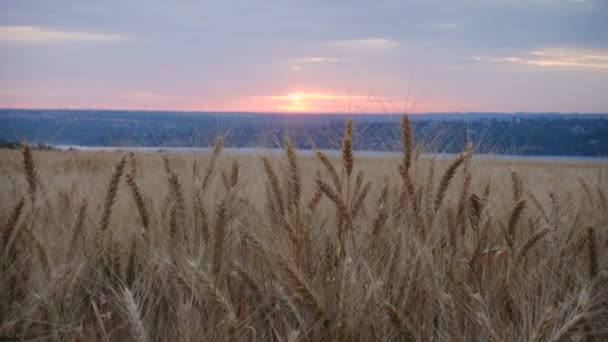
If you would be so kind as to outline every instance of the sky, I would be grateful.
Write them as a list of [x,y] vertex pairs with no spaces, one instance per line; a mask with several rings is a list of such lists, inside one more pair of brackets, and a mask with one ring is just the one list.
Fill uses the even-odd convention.
[[608,112],[608,0],[339,0],[257,0],[196,1],[192,0],[0,0],[0,108],[115,109],[150,110],[359,113],[428,112]]

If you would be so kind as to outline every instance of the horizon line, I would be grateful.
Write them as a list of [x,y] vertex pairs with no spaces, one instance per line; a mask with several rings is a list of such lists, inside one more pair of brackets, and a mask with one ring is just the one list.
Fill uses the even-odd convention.
[[15,107],[0,107],[0,111],[12,110],[31,111],[97,111],[108,112],[112,111],[119,112],[136,112],[159,113],[207,114],[211,113],[216,114],[241,114],[254,115],[261,114],[297,116],[302,115],[340,115],[345,116],[384,115],[388,116],[405,114],[414,116],[423,115],[431,115],[460,114],[464,115],[489,114],[513,115],[520,114],[546,114],[569,115],[608,115],[608,111],[602,112],[585,112],[581,111],[569,112],[543,111],[455,111],[451,112],[447,111],[415,112],[394,112],[384,113],[378,112],[356,113],[320,112],[262,111],[235,111],[225,110],[221,111],[201,110],[143,109],[94,108],[37,108]]

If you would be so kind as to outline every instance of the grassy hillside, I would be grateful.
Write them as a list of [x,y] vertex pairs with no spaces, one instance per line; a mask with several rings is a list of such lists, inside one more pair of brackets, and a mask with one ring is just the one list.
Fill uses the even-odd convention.
[[345,124],[342,158],[297,156],[289,141],[285,143],[285,156],[241,157],[222,155],[222,140],[217,141],[214,153],[200,156],[39,151],[0,151],[0,225],[0,338],[71,340],[198,341],[202,340],[289,341],[311,340],[490,341],[598,341],[608,339],[608,168],[604,165],[567,164],[471,160],[476,147],[470,145],[454,160],[421,159],[406,117],[402,124],[402,158],[358,158],[352,154],[352,122]]

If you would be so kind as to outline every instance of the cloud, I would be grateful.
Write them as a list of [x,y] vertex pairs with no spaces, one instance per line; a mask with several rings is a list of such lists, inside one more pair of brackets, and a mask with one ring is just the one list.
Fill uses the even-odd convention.
[[340,48],[359,49],[386,49],[395,47],[400,46],[398,42],[389,39],[383,38],[370,38],[366,39],[362,39],[342,40],[333,41],[326,44],[335,47]]
[[[592,0],[494,0],[493,3],[497,5],[505,5],[526,6],[537,5],[549,7],[562,7],[571,6],[590,5],[596,1]],[[484,0],[471,0],[470,3],[475,4],[484,3],[488,2]]]
[[543,49],[531,51],[521,56],[514,56],[492,57],[476,56],[472,59],[479,61],[506,64],[517,64],[526,65],[534,67],[547,68],[593,69],[598,70],[608,70],[608,50],[597,50],[569,48],[545,48]]
[[64,31],[32,26],[0,26],[0,42],[36,43],[52,43],[75,42],[114,42],[124,40],[128,38],[127,36],[118,34],[107,34],[73,31]]
[[355,60],[353,58],[345,57],[305,57],[303,58],[296,58],[292,60],[293,62],[298,63],[304,64],[313,63],[329,63],[350,62]]

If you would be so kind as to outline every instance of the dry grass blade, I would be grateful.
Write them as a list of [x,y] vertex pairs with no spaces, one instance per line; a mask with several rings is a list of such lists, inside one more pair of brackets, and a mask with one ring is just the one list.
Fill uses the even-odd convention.
[[18,223],[22,213],[25,203],[25,199],[21,197],[14,206],[8,220],[4,225],[2,231],[2,246],[4,251],[8,250],[9,244],[18,226]]
[[45,247],[42,243],[39,238],[32,234],[29,230],[25,230],[28,234],[31,240],[34,241],[34,246],[37,252],[38,259],[42,268],[44,274],[46,278],[46,281],[50,281],[52,277],[52,272],[50,260]]
[[550,337],[549,337],[548,341],[552,342],[556,342],[563,341],[565,337],[579,329],[590,317],[587,306],[589,302],[589,295],[584,288],[579,294],[574,304],[574,308],[570,310],[571,315],[568,320],[563,323],[558,329],[554,330]]
[[401,316],[395,307],[386,301],[381,300],[381,305],[384,311],[389,318],[389,320],[395,329],[399,332],[400,336],[403,341],[414,342],[416,340],[412,331],[408,326],[408,325],[405,321]]
[[115,202],[119,185],[120,180],[123,173],[126,162],[126,155],[120,159],[120,161],[116,164],[115,169],[107,186],[106,196],[103,207],[102,215],[100,223],[100,230],[105,231],[108,227],[110,219],[112,212],[112,208]]
[[68,247],[67,260],[72,260],[78,248],[78,244],[83,234],[84,227],[86,216],[88,204],[85,199],[80,206],[78,212],[76,223],[72,231],[72,235]]
[[137,256],[138,250],[138,237],[137,233],[131,233],[131,241],[130,245],[129,252],[127,267],[125,272],[126,278],[126,282],[128,286],[133,286],[136,278],[138,269],[137,270],[138,264]]

